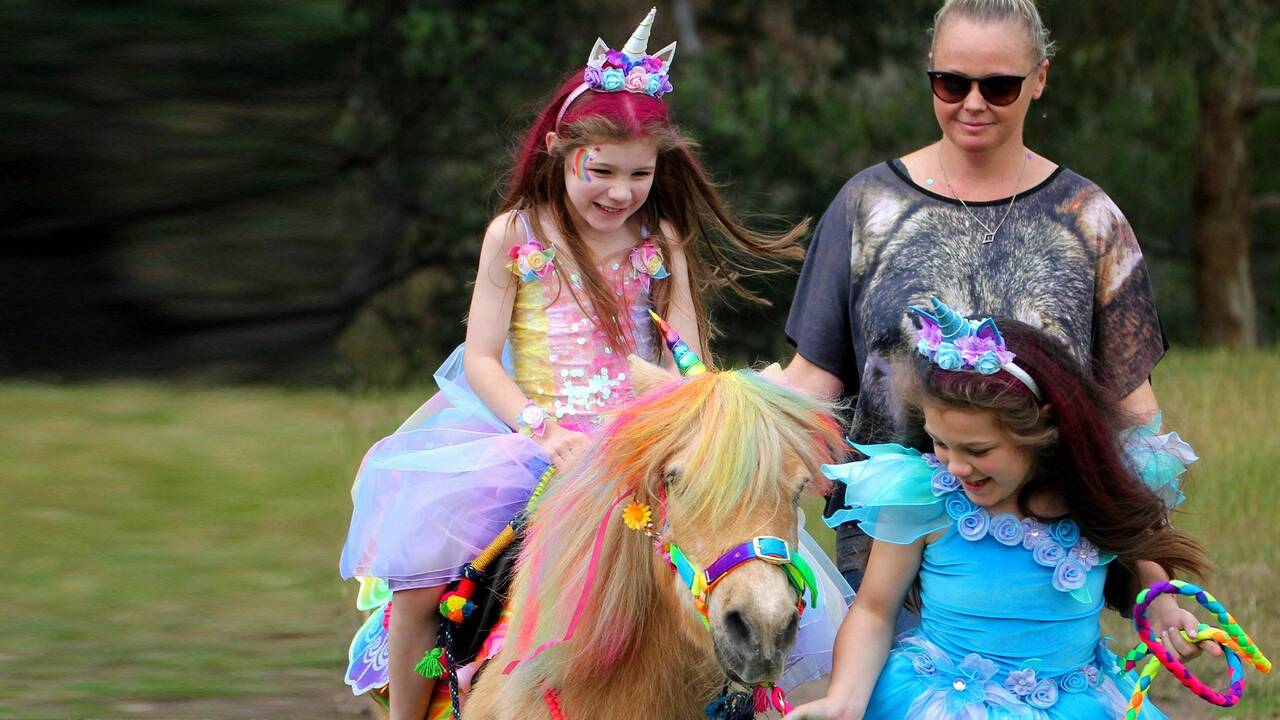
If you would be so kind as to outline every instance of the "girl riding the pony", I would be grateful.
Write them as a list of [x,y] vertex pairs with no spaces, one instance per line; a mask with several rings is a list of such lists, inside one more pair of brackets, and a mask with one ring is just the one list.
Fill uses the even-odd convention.
[[549,462],[564,471],[579,459],[602,415],[634,398],[626,360],[630,353],[675,368],[648,316],[655,309],[701,355],[710,331],[705,294],[712,284],[726,285],[746,299],[758,299],[735,279],[752,273],[781,271],[804,254],[797,242],[805,226],[777,235],[759,234],[740,225],[671,121],[663,95],[673,90],[668,76],[676,44],[649,55],[646,47],[655,11],[651,11],[626,44],[618,51],[597,40],[585,70],[576,72],[554,94],[520,144],[507,194],[482,243],[464,344],[435,375],[441,392],[365,456],[352,491],[354,509],[341,563],[342,576],[386,579],[394,596],[389,625],[389,672],[392,720],[421,720],[432,684],[413,669],[434,643],[441,592],[525,505]]

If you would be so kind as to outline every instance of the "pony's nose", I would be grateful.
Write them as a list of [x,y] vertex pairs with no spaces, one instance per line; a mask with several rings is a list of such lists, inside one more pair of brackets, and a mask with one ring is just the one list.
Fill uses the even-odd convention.
[[723,617],[729,654],[733,656],[735,673],[741,681],[750,683],[774,680],[781,671],[787,654],[796,639],[799,617],[797,612],[791,612],[785,623],[765,622],[753,614],[736,609],[729,609]]

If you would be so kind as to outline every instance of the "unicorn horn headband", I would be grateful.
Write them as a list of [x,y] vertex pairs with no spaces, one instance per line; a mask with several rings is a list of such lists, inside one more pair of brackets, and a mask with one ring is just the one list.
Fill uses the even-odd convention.
[[918,334],[917,351],[943,370],[954,371],[973,371],[987,376],[1003,370],[1024,384],[1038,400],[1044,400],[1039,387],[1027,372],[1013,362],[1016,356],[1009,351],[993,319],[988,317],[978,321],[970,320],[958,314],[935,296],[931,296],[932,311],[916,306],[909,306],[909,310],[922,319]]
[[650,308],[649,314],[661,333],[665,342],[670,350],[682,376],[690,377],[706,373],[707,369],[699,357],[680,337],[672,327],[655,312]]
[[667,74],[675,54],[676,42],[671,43],[653,55],[646,54],[652,24],[657,11],[655,6],[646,16],[620,50],[611,50],[602,38],[598,38],[589,55],[583,75],[583,83],[566,98],[557,115],[555,127],[558,129],[568,108],[576,99],[589,90],[600,92],[615,92],[624,91],[643,94],[658,98],[673,90]]

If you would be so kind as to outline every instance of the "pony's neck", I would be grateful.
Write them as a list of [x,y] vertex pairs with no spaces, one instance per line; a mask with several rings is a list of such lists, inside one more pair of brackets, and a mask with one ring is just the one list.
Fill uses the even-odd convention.
[[587,717],[639,718],[656,717],[699,717],[723,685],[724,677],[712,649],[711,638],[695,611],[680,595],[681,590],[673,580],[671,567],[655,555],[653,577],[656,598],[638,629],[638,643],[607,672],[590,673],[590,668],[578,667],[568,672],[561,683],[560,694],[568,718]]

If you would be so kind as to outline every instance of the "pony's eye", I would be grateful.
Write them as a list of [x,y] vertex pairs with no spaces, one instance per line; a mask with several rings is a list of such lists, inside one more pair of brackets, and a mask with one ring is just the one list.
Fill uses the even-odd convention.
[[672,487],[679,480],[681,473],[680,469],[670,468],[664,472],[663,479],[664,486],[668,488]]

